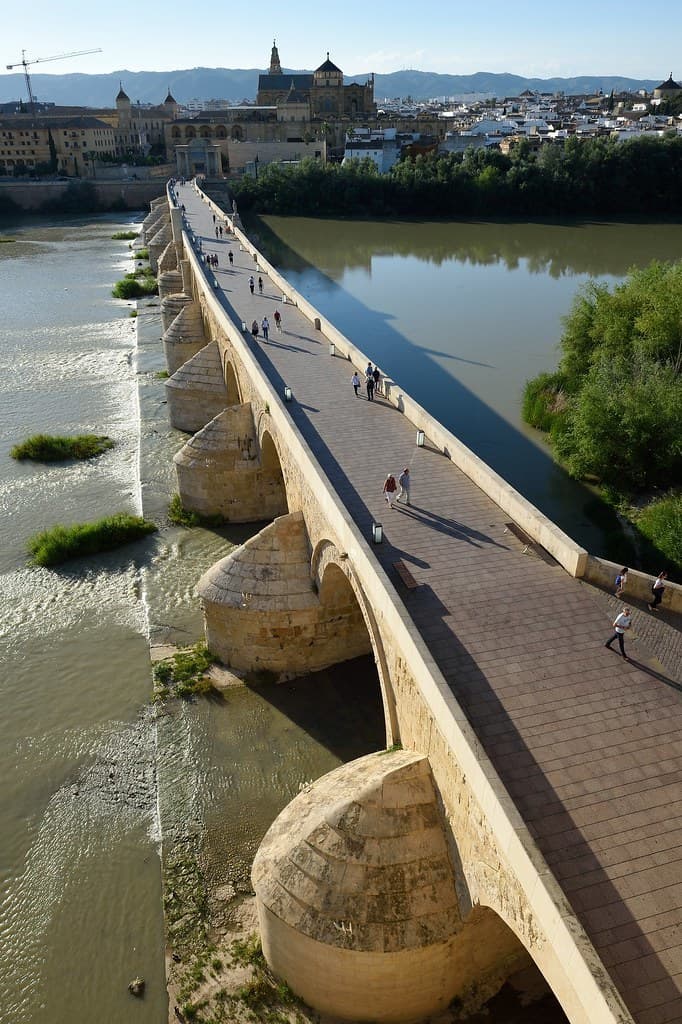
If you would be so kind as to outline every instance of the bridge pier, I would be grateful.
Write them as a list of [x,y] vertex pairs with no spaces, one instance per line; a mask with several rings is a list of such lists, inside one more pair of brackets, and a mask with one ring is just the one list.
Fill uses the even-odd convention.
[[224,409],[228,403],[228,391],[225,384],[218,345],[214,341],[209,343],[182,365],[166,382],[166,392],[170,424],[177,429],[192,433],[200,430]]
[[204,331],[204,326],[199,303],[191,302],[183,307],[162,336],[167,372],[172,375],[185,363],[205,347],[207,341]]
[[461,911],[457,877],[449,855],[447,832],[427,757],[409,751],[379,752],[340,767],[308,787],[285,808],[266,834],[253,863],[252,880],[256,894],[263,952],[273,972],[317,1011],[353,1021],[402,1022],[417,1021],[443,1011],[456,999],[467,1014],[475,1012],[514,973],[532,961],[512,931],[489,908]]
[[347,580],[319,593],[311,574],[311,548],[302,512],[294,512],[280,517],[206,572],[197,585],[204,613],[206,638],[209,649],[227,665],[241,672],[267,671],[282,680],[322,669],[370,652],[371,644],[360,609]]
[[286,493],[279,461],[271,451],[272,444],[269,434],[265,434],[265,443],[262,449],[258,441],[251,405],[247,403],[228,407],[191,438],[174,458],[179,492],[183,507],[204,516],[220,515],[230,522],[256,522],[284,515],[287,511]]

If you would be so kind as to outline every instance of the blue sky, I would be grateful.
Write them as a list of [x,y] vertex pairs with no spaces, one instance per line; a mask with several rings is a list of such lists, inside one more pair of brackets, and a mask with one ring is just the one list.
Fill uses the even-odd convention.
[[667,0],[648,12],[633,0],[575,0],[570,5],[552,0],[495,0],[464,4],[442,0],[398,0],[394,3],[347,0],[332,6],[333,18],[325,17],[326,4],[302,0],[254,0],[250,3],[180,4],[172,0],[118,0],[110,5],[81,0],[32,0],[24,4],[14,4],[4,13],[0,43],[0,68],[19,59],[24,48],[28,58],[47,57],[64,52],[102,47],[103,53],[36,65],[33,70],[59,74],[109,72],[119,70],[170,70],[199,66],[241,68],[263,67],[268,62],[273,35],[277,40],[283,65],[290,68],[313,68],[324,60],[327,50],[346,74],[383,73],[409,68],[455,74],[493,71],[540,77],[619,74],[635,78],[663,79],[670,73],[682,79],[682,2]]

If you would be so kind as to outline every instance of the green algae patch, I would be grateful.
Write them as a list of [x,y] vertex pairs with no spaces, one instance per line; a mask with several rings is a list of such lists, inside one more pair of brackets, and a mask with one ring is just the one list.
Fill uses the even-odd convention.
[[30,437],[20,444],[13,447],[10,452],[11,457],[17,460],[31,460],[41,462],[53,462],[73,460],[85,460],[97,457],[114,446],[114,441],[107,436],[90,434],[71,437],[42,434],[38,434]]
[[120,513],[97,521],[68,526],[57,525],[30,538],[27,545],[32,564],[45,567],[56,565],[71,559],[116,549],[156,531],[157,525],[143,518],[124,513]]
[[[202,526],[208,528],[218,528],[229,525],[229,520],[219,514],[204,516],[184,508],[180,495],[176,492],[170,500],[168,508],[168,519],[171,524],[187,528]],[[168,375],[164,370],[156,374],[157,379],[165,379]]]

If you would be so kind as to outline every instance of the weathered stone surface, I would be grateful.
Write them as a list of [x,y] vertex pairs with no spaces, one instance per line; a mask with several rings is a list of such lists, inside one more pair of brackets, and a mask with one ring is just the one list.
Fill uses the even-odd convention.
[[177,251],[174,242],[170,242],[163,251],[158,261],[158,271],[161,273],[166,271],[178,269]]
[[176,371],[166,382],[166,391],[171,425],[178,429],[193,433],[199,430],[223,410],[227,402],[227,392],[224,381],[218,348],[215,342],[210,342]]
[[147,244],[151,269],[156,273],[158,269],[158,260],[165,248],[172,240],[172,232],[169,219],[165,219],[158,230],[149,240]]
[[264,838],[253,865],[252,880],[257,897],[263,949],[271,968],[311,1005],[321,1011],[352,1020],[415,1021],[444,1009],[455,996],[470,1005],[475,990],[479,999],[499,986],[513,963],[526,963],[527,955],[508,928],[490,912],[462,919],[445,829],[427,757],[408,751],[372,754],[332,772],[301,793],[281,813]]
[[245,544],[212,567],[198,582],[197,591],[202,600],[208,647],[229,667],[245,672],[266,670],[283,679],[321,669],[369,651],[370,643],[362,618],[349,586],[333,602],[323,603],[316,592],[311,573],[311,550],[303,515],[299,512],[281,516]]
[[192,304],[193,300],[191,294],[181,291],[174,294],[166,296],[161,302],[161,316],[163,329],[165,333],[171,325],[173,321],[184,307]]
[[249,403],[230,407],[219,414],[188,441],[174,459],[180,497],[185,508],[205,516],[220,515],[231,522],[255,522],[283,515],[287,510],[286,498],[281,469],[278,463],[273,466],[263,459],[255,428],[251,407]]
[[183,306],[162,337],[167,369],[172,376],[181,366],[205,347],[207,342],[200,307],[197,303],[192,302]]
[[182,288],[182,276],[179,270],[168,270],[159,273],[158,280],[158,291],[161,299],[174,294],[180,292]]

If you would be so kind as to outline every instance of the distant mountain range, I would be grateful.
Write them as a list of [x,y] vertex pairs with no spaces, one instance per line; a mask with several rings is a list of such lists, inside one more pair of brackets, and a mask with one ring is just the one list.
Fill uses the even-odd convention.
[[[133,102],[162,103],[169,88],[177,101],[183,103],[193,99],[226,99],[233,103],[255,99],[260,71],[256,69],[196,68],[163,72],[131,72],[124,70],[101,75],[81,74],[33,74],[31,79],[34,92],[39,100],[64,105],[83,105],[93,107],[111,107],[119,90],[119,81]],[[416,101],[435,97],[480,98],[514,96],[528,89],[551,93],[561,91],[570,94],[622,91],[652,90],[660,82],[613,76],[590,76],[545,79],[481,72],[470,75],[453,75],[408,70],[375,76],[375,97],[379,102],[382,98],[411,96]],[[23,74],[0,75],[0,103],[27,98]],[[346,81],[364,82],[369,75],[347,76]],[[294,72],[285,68],[285,74]]]

